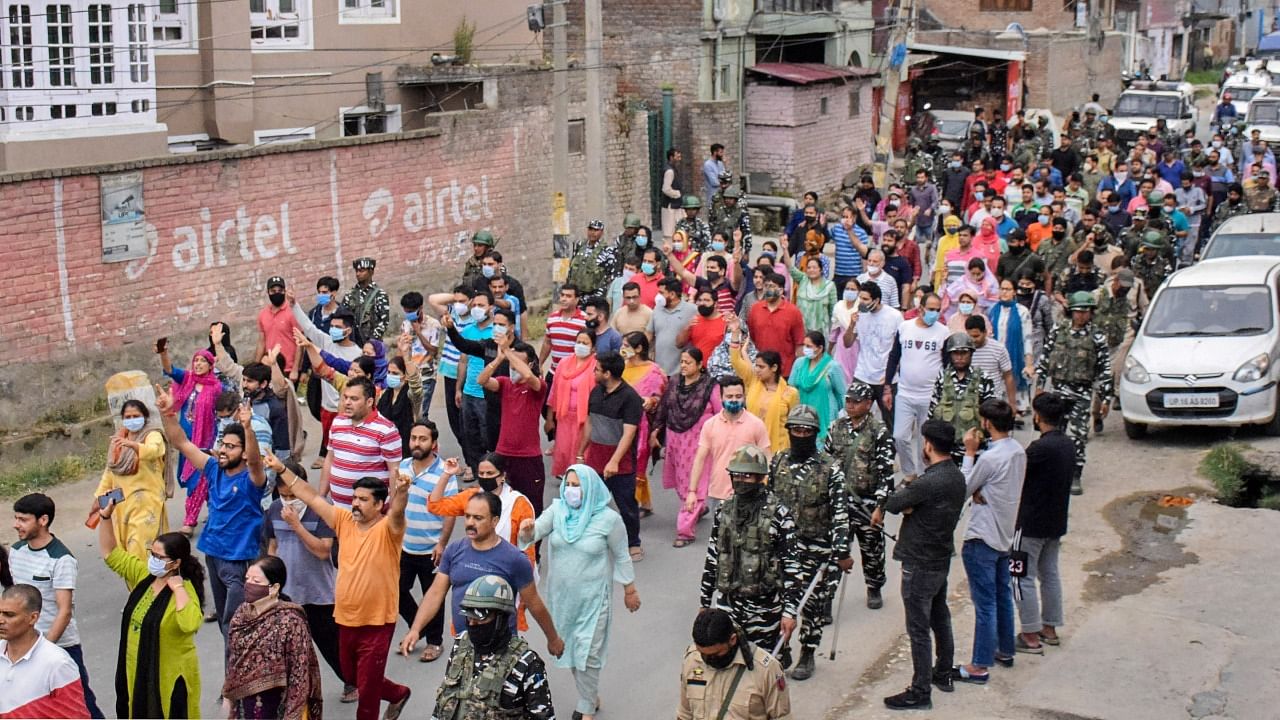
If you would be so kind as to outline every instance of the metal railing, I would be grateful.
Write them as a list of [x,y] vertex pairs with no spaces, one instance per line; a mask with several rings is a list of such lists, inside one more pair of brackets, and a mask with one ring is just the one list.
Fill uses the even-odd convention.
[[835,0],[756,0],[756,10],[760,12],[777,13],[787,12],[792,13],[830,12],[834,10]]

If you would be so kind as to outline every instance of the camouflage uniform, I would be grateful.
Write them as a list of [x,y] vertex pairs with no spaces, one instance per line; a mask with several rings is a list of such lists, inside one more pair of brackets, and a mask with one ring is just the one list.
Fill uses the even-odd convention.
[[1075,292],[1082,291],[1094,293],[1104,284],[1105,279],[1101,272],[1094,266],[1084,273],[1080,272],[1074,264],[1066,268],[1055,280],[1054,288],[1055,292],[1067,296]]
[[1034,166],[1041,154],[1041,146],[1039,140],[1035,138],[1022,138],[1015,146],[1011,155],[1011,161],[1015,166],[1023,168],[1024,170]]
[[730,197],[739,198],[732,208],[723,202],[713,205],[710,215],[710,221],[709,225],[712,232],[721,232],[726,239],[726,251],[730,253],[735,251],[734,229],[739,229],[742,235],[743,245],[743,256],[747,257],[752,247],[752,234],[749,214],[746,208],[742,206],[741,193],[735,188],[730,188]]
[[[1110,398],[1114,392],[1110,354],[1106,335],[1091,322],[1082,328],[1074,328],[1069,318],[1056,326],[1046,339],[1036,366],[1036,384],[1038,390],[1044,390],[1047,383],[1052,382],[1053,390],[1072,404],[1067,415],[1066,433],[1072,440],[1076,450],[1076,473],[1078,478],[1085,464],[1085,451],[1089,436],[1091,400],[1095,387],[1101,398]],[[1072,306],[1076,305],[1077,298],[1073,298]]]
[[[476,279],[483,276],[483,256],[477,256],[473,253],[465,262],[461,285],[472,286]],[[496,245],[496,240],[490,231],[486,230],[476,231],[472,238],[472,245],[484,245],[491,251]]]
[[840,462],[844,475],[851,505],[860,506],[850,513],[851,532],[857,539],[861,555],[864,580],[868,588],[878,591],[885,583],[885,545],[883,535],[879,528],[870,525],[870,516],[875,509],[882,506],[893,489],[895,447],[892,435],[874,412],[869,412],[856,428],[849,417],[842,417],[833,422],[827,434],[825,452]]
[[[1109,284],[1101,294],[1098,307],[1095,313],[1093,324],[1105,336],[1113,367],[1113,388],[1118,382],[1118,374],[1121,370],[1123,360],[1135,335],[1135,330],[1140,321],[1140,310],[1138,294],[1142,292],[1131,285],[1129,292],[1122,297],[1114,294]],[[1132,271],[1122,271],[1119,276],[1123,283],[1134,283],[1135,279]]]
[[574,285],[578,288],[580,301],[604,296],[611,282],[621,274],[621,267],[617,245],[605,242],[603,238],[593,246],[585,239],[574,245],[566,282]]
[[1036,252],[1041,258],[1050,277],[1056,277],[1067,268],[1070,256],[1080,245],[1077,240],[1065,237],[1060,241],[1051,237],[1041,242]]
[[993,380],[981,371],[971,366],[963,376],[952,366],[946,366],[935,382],[930,407],[930,417],[951,423],[955,429],[956,446],[953,452],[953,459],[963,459],[964,452],[963,439],[965,432],[980,425],[978,410],[981,403],[997,397]]
[[1252,211],[1247,203],[1243,200],[1237,204],[1232,204],[1229,199],[1217,207],[1214,213],[1212,231],[1216,231],[1218,227],[1228,219],[1240,215],[1248,214]]
[[389,298],[386,292],[372,281],[367,285],[357,285],[343,298],[342,306],[355,316],[358,335],[361,341],[380,339],[385,335],[389,322]]
[[453,645],[443,682],[438,690],[432,720],[554,720],[555,714],[544,663],[522,637],[512,636],[506,649],[500,653],[478,657],[467,634],[463,633]]
[[[1139,252],[1130,262],[1131,269],[1134,275],[1142,281],[1144,291],[1148,300],[1152,299],[1160,284],[1172,273],[1173,269],[1167,260],[1158,253],[1149,256],[1144,252]],[[1163,242],[1158,246],[1144,240],[1143,248],[1163,249]]]
[[691,219],[684,217],[676,222],[675,231],[684,233],[690,244],[690,248],[698,252],[704,252],[710,248],[711,236],[711,226],[699,217]]
[[990,125],[990,153],[992,161],[998,165],[1007,152],[1007,145],[1009,133],[1009,129],[1007,125],[1003,120],[999,122],[992,122]]
[[1277,191],[1268,184],[1251,179],[1244,184],[1244,202],[1249,208],[1251,212],[1271,212],[1276,208]]
[[908,142],[909,149],[904,159],[903,172],[903,182],[909,185],[914,184],[917,171],[924,170],[932,183],[933,171],[933,158],[924,151],[918,138],[913,138]]

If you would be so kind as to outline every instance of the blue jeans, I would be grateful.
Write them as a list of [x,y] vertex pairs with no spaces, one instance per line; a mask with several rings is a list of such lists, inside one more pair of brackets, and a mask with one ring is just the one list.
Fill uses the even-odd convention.
[[994,657],[997,650],[1003,657],[1013,657],[1015,652],[1015,633],[1012,588],[1008,565],[1009,553],[996,551],[980,540],[967,540],[963,546],[962,555],[975,613],[975,627],[972,664],[981,667],[994,666]]
[[245,574],[252,561],[246,560],[228,560],[205,554],[206,569],[212,592],[220,630],[225,641],[231,619],[244,600],[244,584]]
[[421,408],[421,417],[424,419],[430,419],[430,409],[437,383],[437,378],[433,376],[432,378],[423,380],[423,398]]
[[97,704],[96,697],[90,686],[87,669],[84,663],[82,645],[76,645],[63,648],[76,664],[79,671],[84,696],[91,718],[103,718],[104,716]]

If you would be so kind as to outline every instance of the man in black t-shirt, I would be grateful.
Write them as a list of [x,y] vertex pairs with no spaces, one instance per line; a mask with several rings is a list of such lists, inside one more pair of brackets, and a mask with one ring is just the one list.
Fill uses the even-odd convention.
[[639,535],[639,507],[635,497],[636,455],[637,432],[643,409],[643,401],[635,390],[621,379],[625,364],[619,353],[611,352],[598,356],[595,371],[596,384],[589,396],[588,415],[581,437],[576,461],[587,465],[599,472],[615,501],[628,535],[628,543],[633,560],[643,559]]

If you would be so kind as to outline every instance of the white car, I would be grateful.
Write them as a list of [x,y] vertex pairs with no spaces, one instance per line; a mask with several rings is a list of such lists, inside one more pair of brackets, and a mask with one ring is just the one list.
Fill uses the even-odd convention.
[[1251,101],[1246,119],[1247,125],[1244,136],[1249,138],[1254,130],[1258,130],[1261,138],[1269,144],[1280,142],[1280,95],[1271,95],[1270,92],[1280,92],[1273,87],[1267,94],[1257,96]]
[[1280,213],[1251,213],[1232,217],[1221,224],[1213,233],[1200,253],[1201,260],[1245,256],[1280,256]]
[[1233,427],[1262,423],[1268,435],[1280,435],[1277,382],[1280,378],[1280,321],[1277,315],[1277,300],[1280,296],[1280,256],[1211,259],[1172,274],[1157,292],[1120,371],[1119,395],[1126,434],[1131,438],[1141,438],[1149,427],[1200,425]]
[[1241,118],[1247,116],[1252,99],[1260,93],[1264,93],[1271,84],[1271,78],[1267,75],[1257,75],[1250,73],[1241,73],[1230,78],[1222,89],[1222,94],[1232,94],[1232,104]]
[[1134,142],[1139,134],[1145,133],[1156,124],[1158,119],[1164,119],[1168,128],[1181,137],[1189,129],[1196,130],[1199,114],[1194,98],[1194,87],[1188,83],[1165,81],[1146,81],[1133,83],[1120,96],[1108,121],[1114,132],[1117,142],[1125,148]]

